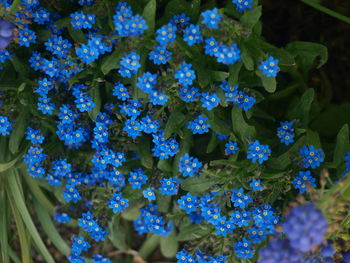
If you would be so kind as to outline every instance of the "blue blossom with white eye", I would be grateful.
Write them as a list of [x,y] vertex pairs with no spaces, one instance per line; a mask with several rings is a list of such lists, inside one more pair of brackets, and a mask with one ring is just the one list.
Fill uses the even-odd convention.
[[191,24],[183,30],[183,38],[185,42],[187,42],[188,45],[191,46],[195,44],[200,43],[203,41],[203,38],[201,34],[199,25],[195,25]]
[[316,179],[311,176],[311,172],[309,171],[299,171],[298,175],[297,175],[293,181],[293,185],[296,190],[297,188],[302,195],[307,189],[307,186],[316,187],[316,183],[315,185]]
[[166,64],[172,57],[172,52],[168,51],[166,46],[164,45],[158,45],[153,48],[156,48],[149,53],[149,59],[154,62],[153,63],[157,65]]
[[[43,143],[44,139],[44,136],[42,136],[40,130],[38,129],[33,129],[32,127],[28,127],[26,131],[26,139],[30,141],[31,141],[32,144],[39,144]],[[1,124],[1,120],[0,118],[0,122]]]
[[324,153],[322,149],[317,149],[312,145],[310,146],[304,146],[300,149],[299,150],[299,154],[301,155],[302,159],[302,164],[304,168],[312,168],[314,169],[320,166],[320,165],[324,160]]
[[108,207],[112,209],[113,213],[123,212],[129,205],[129,200],[125,198],[123,198],[121,193],[114,193],[113,197],[112,198],[108,200]]
[[181,27],[187,26],[189,24],[190,18],[186,16],[185,12],[180,14],[174,15],[174,16],[170,21],[170,23],[176,26]]
[[123,101],[125,101],[130,98],[130,95],[128,90],[122,83],[118,82],[117,82],[114,87],[113,90],[113,95],[117,97],[119,99]]
[[95,17],[97,17],[93,14],[86,14],[82,12],[75,12],[70,15],[71,19],[71,23],[74,29],[91,29],[92,27],[95,23]]
[[150,201],[156,200],[156,196],[154,192],[151,188],[146,188],[148,189],[143,190],[143,196]]
[[192,102],[196,100],[200,95],[198,88],[185,86],[181,88],[179,94],[181,99],[186,102]]
[[216,93],[211,94],[207,92],[201,94],[202,98],[201,96],[202,107],[203,107],[210,111],[211,110],[216,107],[217,107],[220,101],[219,97],[215,94]]
[[181,157],[180,156],[179,167],[179,172],[185,177],[192,177],[198,174],[203,165],[197,158],[189,156],[189,155],[187,152],[186,154]]
[[0,116],[0,133],[2,136],[9,135],[11,130],[13,129],[11,122],[10,123],[7,116]]
[[239,149],[238,145],[236,141],[232,142],[234,141],[229,141],[229,142],[225,144],[225,153],[226,155],[235,154]]
[[133,52],[130,53],[126,55],[121,58],[120,67],[118,71],[121,75],[123,77],[125,77],[130,78],[131,76],[136,74],[138,70],[141,66],[140,62],[139,64],[140,57],[137,53]]
[[295,123],[286,121],[287,122],[281,122],[281,126],[277,128],[277,135],[283,144],[288,145],[293,142],[294,142],[294,133],[293,124]]
[[233,189],[233,192],[231,196],[231,200],[233,203],[235,207],[240,207],[238,208],[244,209],[247,205],[253,201],[250,195],[244,193],[243,187],[238,189]]
[[161,187],[160,185],[160,190],[162,195],[173,195],[177,194],[179,186],[179,185],[181,181],[175,177],[169,177],[171,178],[166,178],[160,179]]
[[178,80],[179,83],[185,86],[192,85],[194,80],[196,79],[196,75],[194,70],[192,68],[192,64],[184,62],[183,62],[175,73],[174,77]]
[[248,148],[248,152],[247,159],[251,159],[254,162],[258,162],[260,165],[268,159],[271,153],[271,151],[268,145],[263,145],[257,140],[249,144]]
[[192,121],[189,122],[187,128],[193,131],[191,132],[194,134],[203,134],[209,132],[210,124],[207,123],[208,119],[208,118],[201,115],[200,114],[197,118]]
[[166,45],[174,41],[176,37],[176,33],[177,29],[175,26],[170,23],[167,23],[169,24],[163,26],[156,31],[156,40],[162,45]]
[[253,178],[250,184],[249,183],[250,187],[254,190],[252,191],[259,191],[263,189],[263,186],[261,184],[261,180],[257,179],[255,179]]
[[220,21],[221,21],[222,17],[223,16],[218,13],[218,9],[217,8],[213,8],[215,9],[204,11],[206,12],[202,12],[202,23],[206,25],[208,28],[217,29]]
[[25,29],[27,28],[23,29],[19,29],[18,31],[18,35],[19,45],[22,46],[29,47],[30,45],[31,44],[36,42],[36,39],[37,37],[35,32],[29,29]]
[[236,10],[241,13],[242,12],[246,10],[251,10],[252,8],[252,6],[253,0],[232,0],[233,4],[237,5],[236,6]]
[[280,70],[278,66],[279,60],[274,58],[275,57],[269,56],[269,58],[265,61],[261,62],[260,66],[259,64],[259,69],[261,70],[263,75],[265,75],[268,77],[276,77],[278,73]]

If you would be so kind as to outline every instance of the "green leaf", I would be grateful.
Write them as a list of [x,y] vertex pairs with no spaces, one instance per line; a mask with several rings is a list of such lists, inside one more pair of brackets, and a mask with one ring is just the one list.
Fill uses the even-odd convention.
[[253,27],[259,20],[262,14],[262,7],[260,6],[258,6],[249,11],[244,13],[241,18],[240,21],[244,24],[248,26]]
[[120,63],[120,59],[124,52],[124,48],[120,46],[119,46],[115,48],[115,49],[112,53],[112,54],[107,57],[102,63],[101,68],[102,73],[105,75],[107,75],[111,70],[116,69],[118,68]]
[[239,73],[242,67],[243,64],[240,60],[238,63],[237,61],[234,65],[230,66],[229,71],[229,77],[228,81],[229,83],[232,87],[238,84],[238,81]]
[[143,11],[142,17],[145,18],[146,22],[147,26],[148,24],[148,28],[145,32],[146,37],[147,36],[152,34],[154,32],[155,28],[156,10],[156,0],[149,0]]
[[114,214],[112,221],[109,226],[111,233],[111,234],[109,237],[109,238],[115,247],[120,250],[126,250],[128,247],[126,243],[126,237],[124,229],[121,225],[121,219],[119,214],[115,215]]
[[181,127],[186,118],[186,117],[182,112],[182,107],[178,107],[172,112],[171,113],[167,122],[165,126],[164,134],[164,138],[167,139],[174,133],[178,133],[177,132]]
[[13,153],[17,153],[21,142],[24,136],[24,135],[28,120],[29,110],[26,108],[22,107],[19,115],[16,120],[13,131],[12,130],[11,135],[9,141],[9,150]]
[[203,111],[203,115],[207,117],[208,118],[208,122],[211,126],[211,129],[223,135],[228,136],[230,135],[231,131],[228,124],[217,115],[219,114],[215,114],[213,110],[211,111]]
[[232,128],[236,136],[240,138],[242,142],[246,142],[247,137],[248,138],[254,138],[256,133],[255,128],[254,126],[250,126],[244,119],[242,109],[238,108],[237,106],[233,106],[231,113],[232,124]]
[[288,167],[287,166],[291,164],[291,159],[297,152],[305,143],[305,136],[304,136],[300,138],[292,145],[292,147],[278,157],[272,157],[267,161],[267,165],[272,168],[279,170],[284,170]]
[[158,195],[157,197],[157,201],[158,211],[162,213],[167,213],[171,204],[172,197],[169,195]]
[[249,50],[246,45],[242,44],[241,47],[241,56],[243,63],[247,70],[252,71],[254,70],[254,61],[249,51]]
[[293,108],[288,114],[289,119],[299,119],[304,127],[307,127],[307,125],[309,121],[309,114],[313,100],[314,100],[314,93],[315,95],[314,89],[307,89],[302,96],[299,102]]
[[6,195],[3,186],[0,190],[0,205],[1,209],[0,218],[0,225],[1,229],[0,234],[1,256],[0,258],[2,263],[10,263],[8,247],[8,217],[7,200]]
[[122,217],[123,219],[131,221],[134,220],[139,217],[140,213],[140,208],[137,206],[130,206],[122,213]]
[[69,255],[70,251],[70,249],[66,242],[63,239],[59,233],[54,225],[50,216],[45,207],[42,206],[38,201],[36,199],[34,203],[37,215],[43,229],[47,235],[49,239],[60,252],[65,255]]
[[141,164],[145,167],[149,169],[151,169],[153,166],[153,160],[151,151],[150,138],[144,135],[144,136],[141,137],[140,141],[137,145],[138,152],[140,156]]
[[180,231],[178,235],[177,236],[177,240],[180,241],[188,241],[193,240],[201,236],[203,236],[207,234],[211,231],[210,228],[203,228],[203,226],[190,224],[190,225],[185,226],[180,228]]
[[18,234],[20,242],[22,263],[23,262],[31,262],[31,248],[28,237],[27,232],[22,219],[20,216],[19,212],[15,204],[12,196],[8,192],[8,195],[9,199],[16,225],[16,230]]
[[88,111],[88,114],[92,120],[94,120],[96,119],[99,112],[100,112],[101,104],[101,100],[100,91],[98,86],[96,86],[92,89],[91,93],[94,104],[95,102],[95,107],[90,111]]
[[51,255],[47,249],[38,232],[29,213],[25,203],[19,187],[18,182],[19,180],[15,177],[18,177],[16,170],[12,168],[6,172],[8,182],[7,186],[11,192],[12,197],[14,198],[14,202],[19,211],[28,231],[30,234],[34,243],[46,261],[46,262],[53,263],[55,262]]
[[179,244],[176,238],[176,233],[174,229],[167,237],[161,237],[160,242],[160,249],[163,255],[168,258],[173,258],[176,254],[178,251]]
[[211,138],[209,142],[207,147],[207,151],[205,152],[210,153],[217,147],[217,146],[219,143],[219,139],[218,141],[217,137],[215,133],[212,133]]
[[198,177],[191,177],[186,179],[181,183],[181,187],[182,189],[191,193],[197,194],[202,193],[207,190],[217,182],[218,181],[214,178],[208,178],[204,176],[200,176]]
[[144,259],[148,258],[152,253],[158,246],[160,241],[160,236],[158,236],[154,234],[150,234],[142,245],[139,251],[140,256]]
[[259,76],[262,82],[262,84],[265,90],[268,92],[272,93],[276,91],[277,84],[276,79],[275,77],[268,77],[265,75],[259,70],[256,71],[257,76]]
[[316,147],[317,148],[322,148],[321,145],[320,137],[319,137],[318,133],[310,129],[308,129],[306,133],[306,142],[308,145],[312,145]]
[[302,67],[308,70],[309,69],[313,68],[315,65],[318,69],[319,68],[327,62],[328,58],[328,52],[327,48],[323,45],[317,43],[297,41],[295,42],[289,43],[286,48],[289,52],[295,56],[297,56],[300,61],[301,61]]
[[336,146],[334,151],[333,160],[333,164],[336,166],[340,165],[343,161],[344,157],[350,149],[349,132],[349,125],[347,124],[345,124],[338,133],[336,141]]

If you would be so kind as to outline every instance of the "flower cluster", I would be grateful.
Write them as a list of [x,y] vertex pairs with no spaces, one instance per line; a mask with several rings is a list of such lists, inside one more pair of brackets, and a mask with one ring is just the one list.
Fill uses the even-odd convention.
[[283,144],[288,145],[294,142],[294,135],[293,122],[289,122],[288,121],[284,122],[281,122],[280,127],[278,127],[277,131],[277,135]]

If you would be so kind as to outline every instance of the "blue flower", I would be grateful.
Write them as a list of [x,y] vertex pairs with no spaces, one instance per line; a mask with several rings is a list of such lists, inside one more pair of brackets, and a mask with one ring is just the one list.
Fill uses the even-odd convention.
[[196,100],[200,95],[198,88],[185,86],[181,88],[179,94],[181,99],[186,102],[192,102]]
[[63,193],[63,198],[68,202],[74,201],[72,202],[75,203],[76,203],[82,199],[81,195],[79,193],[75,187],[76,186],[67,184]]
[[236,6],[236,8],[238,12],[242,12],[246,10],[251,10],[252,8],[252,6],[253,0],[232,0],[233,4],[237,5]]
[[190,18],[186,16],[185,12],[180,14],[174,15],[172,19],[171,18],[170,23],[176,26],[183,27],[189,24]]
[[185,210],[187,214],[189,214],[196,211],[199,204],[198,199],[198,197],[194,196],[193,196],[189,193],[187,193],[187,194],[178,199],[179,208]]
[[170,23],[167,23],[169,24],[163,26],[156,31],[156,39],[161,45],[165,45],[174,41],[176,37],[176,33],[177,29],[175,26]]
[[281,126],[277,128],[277,135],[280,139],[283,144],[288,145],[293,142],[294,142],[294,135],[293,122],[289,122],[287,121],[285,122],[281,122]]
[[233,203],[235,207],[240,207],[238,208],[244,209],[247,205],[253,201],[249,194],[244,194],[244,192],[243,188],[238,188],[240,189],[233,189],[233,192],[231,196],[231,200]]
[[182,251],[177,252],[176,256],[177,262],[178,263],[194,263],[196,262],[194,257],[190,254],[184,249],[180,250]]
[[225,153],[226,155],[235,154],[239,149],[238,145],[236,141],[235,142],[229,141],[229,142],[225,144]]
[[9,135],[11,130],[13,129],[11,122],[10,123],[7,116],[0,116],[0,133],[2,136]]
[[111,263],[111,260],[102,256],[103,255],[98,254],[94,254],[93,257],[93,263]]
[[136,85],[139,89],[146,93],[152,93],[157,84],[157,76],[156,74],[152,74],[149,72],[147,72],[138,78],[138,81]]
[[314,149],[316,148],[312,145],[310,146],[304,146],[300,149],[299,150],[299,154],[301,155],[302,159],[302,164],[304,168],[314,168],[312,169],[319,167],[320,165],[324,160],[324,154],[322,150],[323,149]]
[[129,92],[128,90],[122,83],[118,82],[117,82],[114,87],[113,91],[113,95],[115,96],[119,99],[123,101],[125,101],[130,98]]
[[259,179],[255,179],[253,178],[251,183],[249,184],[251,188],[252,186],[253,191],[259,191],[263,189],[263,185],[262,187],[261,182]]
[[211,94],[207,92],[206,93],[202,93],[202,95],[201,99],[200,99],[202,103],[202,107],[203,107],[210,111],[211,110],[216,107],[217,107],[220,101],[219,97],[214,93],[215,94]]
[[144,133],[149,134],[156,133],[160,125],[158,120],[152,120],[150,116],[146,115],[148,116],[143,117],[141,120],[143,128],[143,132],[146,132]]
[[139,62],[140,58],[140,57],[137,53],[133,52],[130,53],[122,57],[120,64],[120,68],[119,68],[118,72],[124,77],[130,78],[131,76],[136,74],[138,70],[141,66]]
[[199,25],[195,25],[191,24],[183,30],[183,38],[185,42],[187,42],[188,45],[191,46],[194,44],[201,43],[203,40],[203,38],[201,34]]
[[181,181],[175,177],[169,177],[171,178],[166,178],[160,179],[161,187],[160,185],[161,194],[164,195],[176,195],[178,191],[179,185]]
[[61,213],[55,212],[54,214],[54,218],[57,222],[62,223],[67,223],[71,220],[70,216],[66,213]]
[[129,206],[128,199],[124,198],[123,198],[121,193],[114,193],[113,197],[112,198],[108,200],[108,205],[113,211],[113,213],[124,212],[125,209]]
[[73,240],[72,248],[71,253],[76,256],[78,256],[84,251],[86,252],[91,246],[88,242],[84,240],[84,237],[75,237]]
[[143,170],[139,168],[140,169],[136,169],[132,171],[131,171],[129,176],[128,181],[131,185],[133,189],[141,189],[142,185],[146,184],[147,180],[147,176],[143,171]]
[[194,80],[196,79],[196,75],[194,70],[192,68],[192,64],[191,64],[184,62],[183,62],[179,68],[175,73],[174,77],[178,80],[179,83],[185,86],[192,85]]
[[[26,131],[26,139],[30,141],[31,141],[32,144],[42,144],[44,140],[44,136],[42,136],[40,130],[38,129],[34,129],[30,127],[28,127]],[[1,124],[1,120],[0,118],[0,122]]]
[[186,154],[181,157],[180,156],[179,167],[179,172],[185,177],[192,177],[198,174],[203,165],[197,158],[189,156],[190,155],[186,153]]
[[188,129],[192,130],[193,134],[203,134],[209,132],[210,124],[207,123],[208,119],[207,117],[203,117],[202,115],[199,115],[197,118],[192,121],[191,120],[188,124]]
[[50,21],[50,12],[49,12],[45,9],[41,7],[40,6],[33,14],[33,18],[35,22],[41,25],[42,25]]
[[267,160],[268,160],[269,157],[271,153],[271,151],[268,145],[261,145],[259,141],[257,140],[249,144],[248,151],[247,159],[251,159],[253,162],[257,162],[261,164]]
[[202,12],[202,15],[201,13],[203,19],[202,22],[204,24],[209,28],[217,29],[218,27],[219,22],[221,21],[222,15],[219,14],[217,8],[213,8],[215,9],[204,11],[206,12]]
[[294,188],[299,189],[299,191],[302,195],[307,189],[307,187],[308,183],[311,187],[316,187],[316,183],[315,185],[316,179],[311,176],[311,172],[309,171],[299,171],[299,174],[295,178],[293,181]]
[[296,263],[305,262],[305,259],[301,253],[290,246],[290,244],[288,240],[275,240],[268,242],[267,246],[259,250],[259,263],[269,263],[273,262],[286,263]]
[[146,188],[148,189],[143,190],[143,196],[150,201],[156,200],[156,197],[154,191],[150,188]]
[[82,12],[75,12],[70,15],[71,19],[71,23],[74,29],[90,29],[95,23],[95,17],[97,17],[93,14],[86,14]]
[[253,250],[251,247],[251,242],[249,241],[245,238],[242,239],[234,244],[234,252],[235,252],[237,257],[243,259],[248,259],[254,257]]
[[165,139],[164,136],[164,130],[161,130],[156,133],[152,134],[154,146],[152,149],[153,155],[161,160],[167,159],[173,156],[177,153],[179,149],[179,145],[177,141],[173,138]]
[[166,64],[172,57],[172,53],[169,51],[167,49],[165,45],[157,45],[156,47],[155,45],[155,50],[152,50],[149,55],[149,59],[155,64],[157,65]]
[[259,68],[262,72],[264,76],[265,75],[268,77],[276,77],[278,73],[280,70],[278,66],[279,59],[275,59],[271,56],[269,56],[269,58],[265,61],[261,62],[260,66],[259,64]]
[[19,45],[22,46],[28,47],[31,45],[29,44],[35,43],[36,39],[36,33],[33,31],[29,29],[19,29],[18,32]]
[[283,230],[286,235],[290,241],[290,245],[295,249],[299,250],[303,252],[307,252],[311,251],[313,246],[319,245],[323,242],[324,236],[327,230],[327,223],[326,219],[318,209],[316,209],[314,205],[310,203],[310,204],[301,205],[293,208],[291,212],[287,215],[286,220],[283,224]]

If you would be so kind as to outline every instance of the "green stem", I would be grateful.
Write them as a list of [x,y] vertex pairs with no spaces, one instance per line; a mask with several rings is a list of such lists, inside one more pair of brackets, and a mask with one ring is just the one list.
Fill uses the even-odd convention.
[[304,3],[324,13],[329,15],[342,21],[350,24],[350,18],[332,10],[321,5],[310,0],[300,0]]

